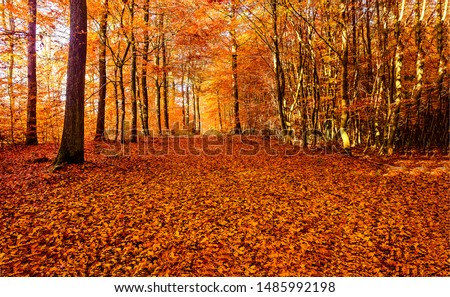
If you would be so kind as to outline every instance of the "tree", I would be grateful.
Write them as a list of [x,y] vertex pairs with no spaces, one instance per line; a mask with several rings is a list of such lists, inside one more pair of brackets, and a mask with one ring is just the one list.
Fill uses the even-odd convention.
[[64,124],[62,140],[58,154],[54,162],[55,167],[64,163],[84,163],[84,102],[86,61],[87,49],[87,11],[86,0],[70,0],[70,29],[69,52],[67,72],[67,77],[66,98]]
[[137,142],[137,74],[136,76],[137,68],[137,55],[136,42],[134,30],[135,3],[136,1],[132,0],[129,7],[131,19],[131,38],[129,41],[131,44],[132,57],[131,66],[131,83],[132,103],[131,101],[132,107],[132,116],[131,131],[130,142]]
[[142,96],[142,123],[144,135],[149,135],[149,128],[148,109],[149,99],[148,101],[147,78],[147,70],[149,59],[148,55],[149,49],[150,40],[149,33],[149,0],[145,0],[143,8],[144,14],[143,19],[144,17],[144,23],[145,27],[144,32],[144,42],[142,58],[142,74],[141,78]]
[[95,139],[98,140],[104,139],[105,121],[105,111],[106,105],[105,103],[107,87],[106,59],[106,46],[107,30],[108,8],[108,0],[104,0],[103,6],[104,10],[100,23],[100,37],[99,35],[100,43],[99,70],[99,91],[98,110],[97,119],[96,134]]
[[342,50],[341,63],[342,67],[341,74],[341,106],[342,110],[340,126],[340,132],[343,143],[343,147],[346,152],[351,153],[350,140],[347,131],[347,127],[349,119],[349,113],[348,108],[349,104],[348,79],[348,60],[349,56],[347,26],[347,4],[345,0],[341,0],[340,7],[341,11],[342,33]]
[[231,45],[232,61],[231,65],[232,69],[232,95],[234,103],[234,117],[235,121],[234,132],[236,134],[241,134],[241,124],[239,114],[238,76],[238,44],[236,34],[236,19],[237,9],[235,0],[231,0],[230,6],[231,20],[231,27],[229,32],[231,39]]
[[402,81],[402,72],[404,52],[404,44],[401,38],[402,26],[402,21],[404,13],[405,0],[401,1],[401,7],[398,7],[399,13],[399,17],[396,16],[395,29],[396,48],[395,59],[395,72],[394,76],[395,82],[395,98],[393,103],[389,108],[390,115],[388,127],[387,151],[388,155],[392,155],[394,146],[394,138],[398,127],[397,127],[399,119],[401,106],[404,96]]
[[33,145],[38,144],[37,132],[36,113],[37,86],[36,63],[36,18],[37,6],[36,0],[29,0],[28,3],[29,12],[28,29],[28,88],[27,115],[27,121],[26,144],[29,145]]

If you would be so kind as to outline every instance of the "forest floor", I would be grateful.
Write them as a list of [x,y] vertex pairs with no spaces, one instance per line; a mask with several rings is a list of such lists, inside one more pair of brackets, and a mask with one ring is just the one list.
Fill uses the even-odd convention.
[[357,154],[352,157],[338,153],[327,154],[322,150],[293,152],[290,147],[255,139],[242,142],[234,138],[212,144],[201,138],[182,139],[179,144],[173,140],[155,139],[154,144],[117,146],[90,142],[86,144],[86,162],[82,165],[68,165],[53,172],[51,164],[59,147],[49,144],[30,147],[3,148],[0,153],[0,276],[450,276],[449,219],[450,207],[450,164],[448,156],[417,157],[397,156],[386,158]]

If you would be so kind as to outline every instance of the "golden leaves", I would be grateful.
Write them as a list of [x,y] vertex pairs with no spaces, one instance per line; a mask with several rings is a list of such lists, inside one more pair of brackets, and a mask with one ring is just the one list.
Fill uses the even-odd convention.
[[[444,175],[404,175],[387,176],[377,175],[378,166],[360,160],[337,155],[316,157],[298,156],[288,158],[260,155],[254,157],[234,155],[221,157],[189,156],[142,157],[125,159],[112,166],[98,157],[86,165],[71,167],[45,176],[46,164],[19,167],[27,153],[22,152],[1,163],[8,168],[22,168],[12,173],[1,172],[1,178],[15,181],[0,185],[0,229],[0,269],[4,275],[17,276],[88,276],[337,276],[383,276],[400,275],[417,276],[448,275],[450,263],[447,232],[449,205],[442,195],[449,190],[449,177]],[[32,181],[39,187],[25,187]],[[44,153],[50,155],[51,147]],[[87,160],[94,159],[89,153]],[[14,189],[6,188],[13,183]]]

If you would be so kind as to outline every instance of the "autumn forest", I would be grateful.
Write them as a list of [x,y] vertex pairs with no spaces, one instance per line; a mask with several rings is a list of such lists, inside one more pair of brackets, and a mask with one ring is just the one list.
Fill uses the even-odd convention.
[[449,219],[450,152],[449,0],[253,0],[58,0],[2,0],[0,4],[0,249],[0,276],[446,276],[450,275]]

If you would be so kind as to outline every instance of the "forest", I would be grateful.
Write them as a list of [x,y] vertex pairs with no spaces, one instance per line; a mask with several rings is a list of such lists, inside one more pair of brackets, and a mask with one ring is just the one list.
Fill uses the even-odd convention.
[[449,222],[450,159],[450,101],[448,0],[180,0],[58,0],[2,0],[0,7],[0,222],[0,276],[445,276],[450,274]]

